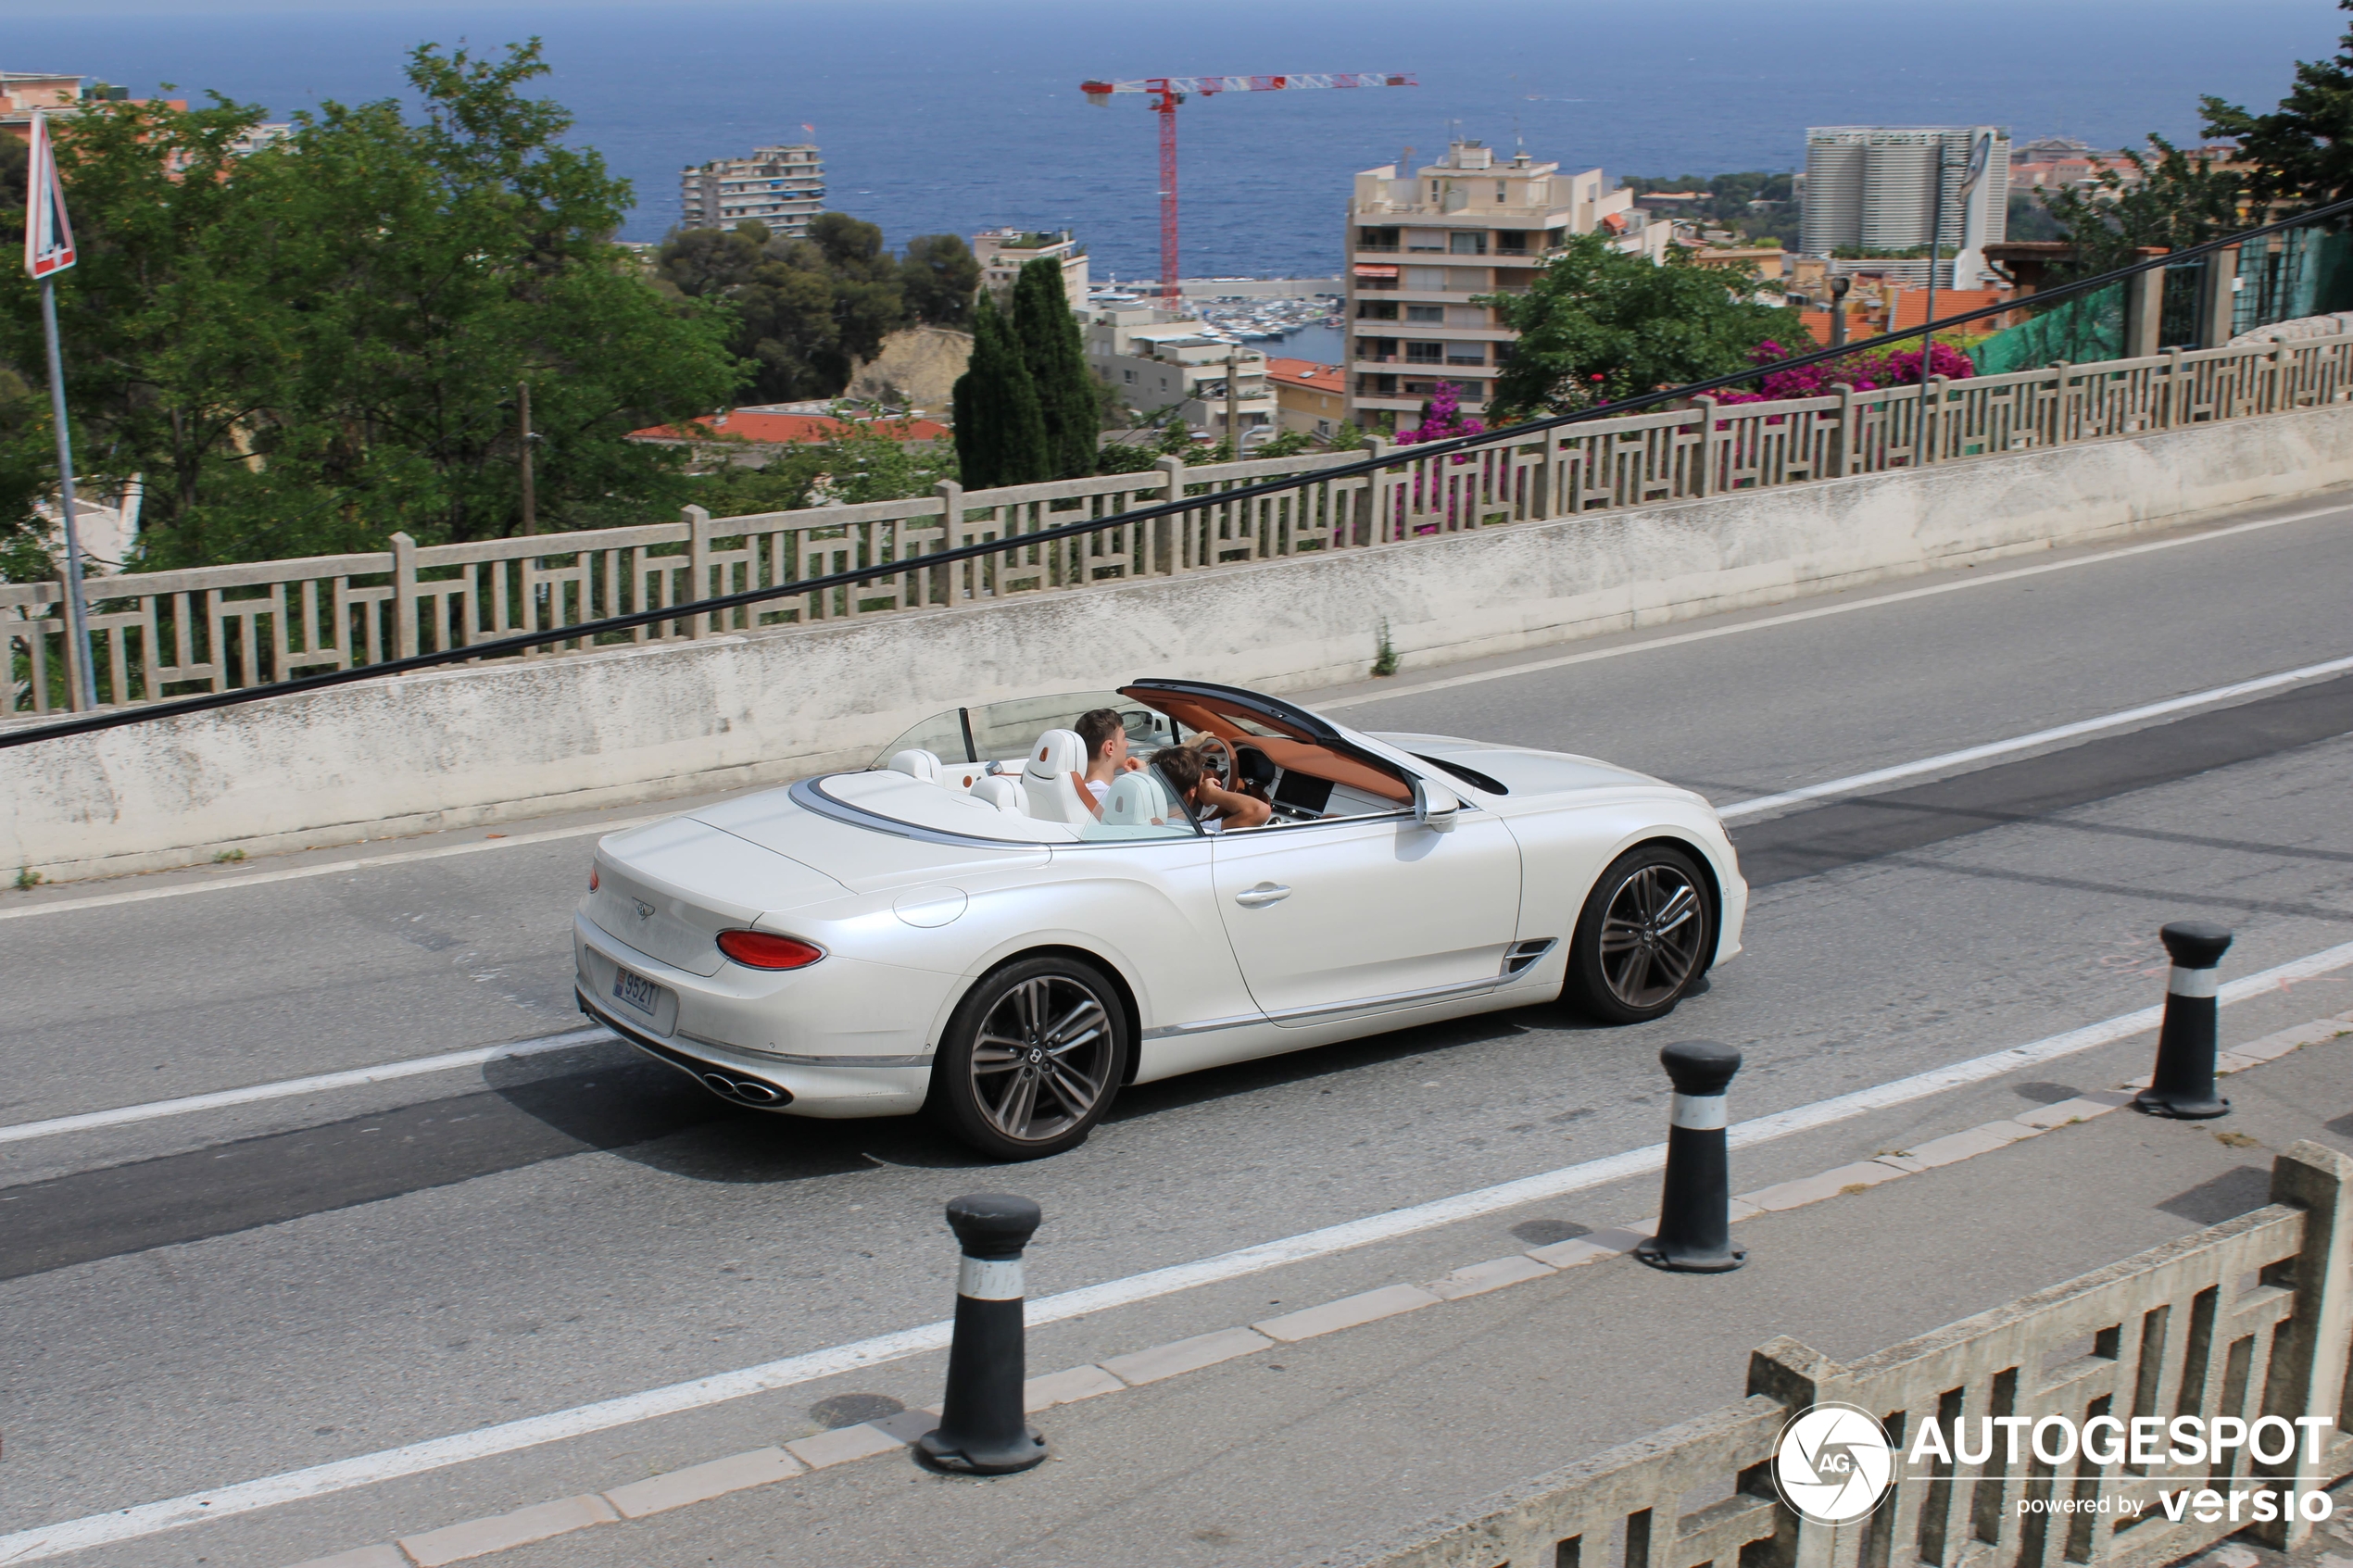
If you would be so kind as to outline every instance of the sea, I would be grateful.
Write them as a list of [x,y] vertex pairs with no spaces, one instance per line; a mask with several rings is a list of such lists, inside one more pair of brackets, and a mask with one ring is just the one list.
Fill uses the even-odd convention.
[[[536,37],[553,71],[535,88],[572,110],[573,142],[595,147],[636,195],[623,238],[657,240],[679,220],[679,169],[762,144],[816,142],[827,167],[828,206],[879,223],[893,247],[913,234],[999,227],[1072,231],[1085,241],[1098,282],[1158,274],[1157,126],[1139,94],[1089,106],[1078,82],[1175,75],[1365,71],[1412,74],[1417,86],[1198,95],[1176,110],[1185,276],[1328,276],[1339,271],[1351,174],[1403,157],[1431,159],[1457,136],[1612,175],[1671,176],[1797,167],[1809,125],[1994,123],[2020,140],[2057,133],[2112,148],[2155,134],[2194,143],[2202,94],[2268,108],[2290,87],[2295,61],[2333,55],[2347,19],[2328,0],[1881,0],[1869,6],[1813,0],[511,0],[476,5],[338,0],[0,0],[0,69],[82,72],[145,95],[224,96],[284,120],[323,104],[405,96],[404,56],[423,42],[487,55]],[[1338,354],[1339,334],[1313,328],[1274,351],[1317,358]]]

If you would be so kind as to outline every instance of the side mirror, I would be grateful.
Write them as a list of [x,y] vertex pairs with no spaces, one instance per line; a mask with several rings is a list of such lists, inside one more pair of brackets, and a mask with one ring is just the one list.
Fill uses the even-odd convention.
[[1417,778],[1414,781],[1414,814],[1417,822],[1436,832],[1451,832],[1454,827],[1462,804],[1461,799],[1444,786],[1428,780]]

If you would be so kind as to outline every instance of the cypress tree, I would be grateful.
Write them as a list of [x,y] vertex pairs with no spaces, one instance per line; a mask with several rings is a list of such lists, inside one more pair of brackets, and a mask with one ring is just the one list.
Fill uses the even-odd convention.
[[1060,259],[1044,256],[1026,263],[1017,276],[1013,301],[1013,325],[1043,415],[1053,478],[1090,476],[1095,470],[1101,427],[1101,408],[1094,378],[1087,365],[1079,324],[1068,307]]
[[1053,471],[1038,393],[1012,330],[986,291],[981,292],[973,318],[974,349],[966,370],[954,384],[952,398],[956,446],[963,484],[974,489],[1025,483],[1052,477]]

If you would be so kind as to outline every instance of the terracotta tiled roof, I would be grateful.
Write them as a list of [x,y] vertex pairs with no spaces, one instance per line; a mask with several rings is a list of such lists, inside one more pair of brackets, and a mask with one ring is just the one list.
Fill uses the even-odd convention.
[[1345,391],[1344,367],[1295,358],[1270,357],[1267,361],[1267,374],[1274,381],[1299,387],[1337,393]]
[[[2000,303],[2008,297],[2008,291],[2001,289],[1953,290],[1939,290],[1936,295],[1936,314],[1940,318]],[[1928,295],[1925,287],[1902,289],[1896,293],[1895,320],[1892,330],[1921,326],[1927,321]],[[1985,330],[1982,323],[1973,330]],[[1916,344],[1907,346],[1918,349]]]
[[[693,421],[691,429],[685,432],[674,426],[655,426],[631,432],[630,439],[652,442],[733,440],[757,445],[782,445],[826,441],[837,438],[851,428],[846,421],[824,416],[770,413],[739,410]],[[900,441],[937,441],[951,437],[950,428],[931,420],[875,420],[866,427]]]

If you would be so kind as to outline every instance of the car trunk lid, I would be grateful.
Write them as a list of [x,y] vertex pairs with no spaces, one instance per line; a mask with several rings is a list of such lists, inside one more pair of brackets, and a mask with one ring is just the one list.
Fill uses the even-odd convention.
[[762,915],[840,897],[848,891],[840,883],[789,857],[753,845],[692,818],[680,816],[601,840],[597,856],[598,888],[589,896],[587,913],[591,922],[611,937],[656,960],[698,975],[716,975],[724,960],[714,941],[721,931],[749,926]]

